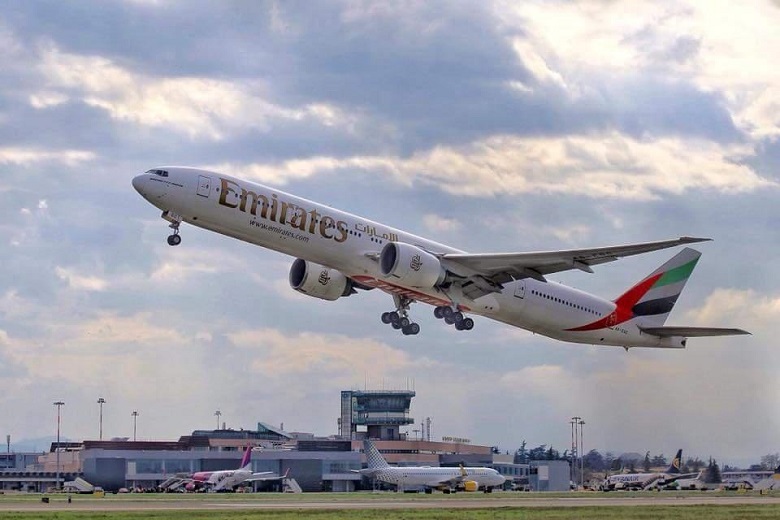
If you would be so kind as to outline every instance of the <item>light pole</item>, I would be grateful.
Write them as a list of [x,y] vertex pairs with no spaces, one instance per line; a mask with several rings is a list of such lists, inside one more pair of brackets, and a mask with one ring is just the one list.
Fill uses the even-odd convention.
[[103,406],[106,402],[106,401],[103,397],[99,397],[97,401],[99,405],[99,440],[103,441],[102,440],[103,434]]
[[65,403],[62,401],[57,401],[52,404],[57,407],[57,433],[56,456],[56,489],[59,490],[60,488],[60,435],[61,413],[61,408]]
[[220,418],[222,414],[223,413],[219,410],[216,410],[214,414],[216,417],[217,424],[217,428],[215,429],[219,430],[220,428]]
[[572,445],[571,468],[571,478],[572,482],[576,484],[576,474],[577,464],[579,453],[577,429],[581,419],[579,416],[572,417],[570,422],[572,429]]
[[581,469],[580,467],[581,473],[581,485],[584,490],[584,456],[583,433],[583,427],[585,423],[581,418],[579,422],[580,428],[580,449],[581,455],[580,459]]
[[138,410],[134,410],[131,415],[132,415],[133,419],[133,439],[134,443],[136,441],[137,423],[137,418],[139,414]]

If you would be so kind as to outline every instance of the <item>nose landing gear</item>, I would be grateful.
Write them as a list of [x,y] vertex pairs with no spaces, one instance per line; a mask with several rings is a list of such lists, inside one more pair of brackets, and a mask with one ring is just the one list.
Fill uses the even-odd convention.
[[168,211],[164,211],[161,216],[164,219],[170,223],[169,226],[173,231],[172,234],[167,237],[167,241],[168,245],[172,246],[176,246],[180,244],[182,240],[181,236],[179,234],[179,230],[180,224],[182,220],[181,216],[174,213]]
[[182,239],[181,238],[181,237],[178,233],[178,229],[176,229],[173,234],[168,236],[167,239],[167,243],[171,246],[176,246],[180,244]]

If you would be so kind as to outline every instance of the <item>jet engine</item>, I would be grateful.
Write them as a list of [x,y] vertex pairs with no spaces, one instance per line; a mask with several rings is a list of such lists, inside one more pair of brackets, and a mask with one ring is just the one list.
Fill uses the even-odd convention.
[[398,278],[399,283],[413,287],[426,288],[433,288],[444,281],[446,273],[439,259],[432,254],[416,246],[400,242],[388,242],[381,251],[379,260],[381,273],[385,276]]
[[352,281],[339,271],[335,270],[297,258],[292,264],[289,274],[289,283],[293,289],[301,293],[324,300],[333,301],[343,296],[348,296],[354,292]]
[[478,491],[479,486],[477,481],[468,480],[463,482],[464,491],[469,492],[474,492]]

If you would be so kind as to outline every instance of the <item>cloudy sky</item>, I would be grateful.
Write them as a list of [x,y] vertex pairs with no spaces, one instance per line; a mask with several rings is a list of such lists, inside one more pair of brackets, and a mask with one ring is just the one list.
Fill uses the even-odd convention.
[[[560,2],[178,1],[18,1],[8,2],[0,15],[0,398],[2,432],[17,440],[56,433],[54,401],[64,400],[62,435],[76,439],[98,437],[98,396],[105,397],[105,436],[132,436],[132,411],[137,409],[139,438],[168,439],[216,424],[215,409],[230,427],[251,428],[260,420],[322,435],[336,433],[340,389],[415,387],[414,418],[433,417],[433,436],[454,435],[507,450],[549,442],[562,451],[570,442],[569,417],[583,416],[587,448],[711,456],[725,463],[748,463],[779,449],[780,349],[775,337],[780,310],[780,279],[777,213],[780,177],[780,4],[771,2]],[[286,284],[291,258],[185,225],[180,248],[166,246],[167,224],[130,186],[132,176],[164,163],[208,167],[265,183],[473,252],[543,250],[616,244],[693,235],[715,239],[699,246],[704,255],[668,323],[744,327],[753,337],[691,340],[686,351],[631,350],[565,344],[480,318],[471,334],[459,332],[434,320],[430,307],[412,307],[423,333],[406,338],[378,321],[393,302],[377,291],[329,303],[297,294]],[[563,273],[556,280],[613,298],[674,254],[666,250],[601,266],[595,274]]]

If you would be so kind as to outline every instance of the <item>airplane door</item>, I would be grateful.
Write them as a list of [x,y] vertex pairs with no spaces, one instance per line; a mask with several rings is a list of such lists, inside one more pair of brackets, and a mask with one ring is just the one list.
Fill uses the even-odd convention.
[[210,177],[200,175],[198,181],[197,194],[204,197],[209,197],[210,193],[211,180]]
[[519,299],[523,299],[525,295],[525,284],[524,280],[519,280],[515,288],[514,296]]

